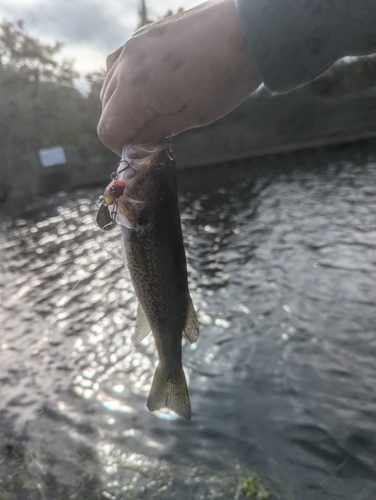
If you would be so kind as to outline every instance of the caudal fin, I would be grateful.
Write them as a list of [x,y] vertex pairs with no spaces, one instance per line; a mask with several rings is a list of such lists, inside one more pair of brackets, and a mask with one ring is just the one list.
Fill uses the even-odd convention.
[[166,407],[183,417],[190,420],[191,416],[191,409],[187,386],[183,368],[181,367],[174,372],[172,376],[162,367],[158,366],[156,369],[147,403],[147,406],[150,411],[154,411]]

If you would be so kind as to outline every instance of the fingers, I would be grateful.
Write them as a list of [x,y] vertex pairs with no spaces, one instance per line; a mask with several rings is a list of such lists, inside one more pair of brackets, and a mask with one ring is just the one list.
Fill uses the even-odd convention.
[[123,49],[123,46],[121,46],[114,52],[107,57],[106,62],[106,68],[108,72],[117,60],[121,53]]
[[164,137],[171,137],[185,130],[210,123],[229,112],[257,88],[261,81],[246,50],[243,35],[240,29],[235,6],[232,0],[213,1],[204,4],[205,8],[193,10],[178,18],[174,17],[139,31],[107,59],[108,71],[101,94],[103,111],[98,127],[98,134],[101,141],[114,152],[120,155],[124,142],[136,144],[157,141]]
[[155,114],[152,110],[148,109],[145,98],[140,96],[138,92],[133,90],[131,86],[125,86],[127,91],[124,90],[124,86],[118,83],[114,78],[109,84],[105,91],[103,111],[97,128],[98,136],[103,144],[120,156],[123,145],[129,141]]
[[138,132],[129,140],[130,144],[144,144],[152,142],[157,142],[166,137],[172,137],[190,128],[194,127],[194,120],[188,118],[187,114],[183,112],[178,112],[178,113],[166,115],[159,115],[154,117],[142,126]]
[[[108,67],[107,73],[100,93],[100,98],[102,105],[102,110],[107,103],[107,102],[115,90],[117,86],[117,82],[118,78],[117,73],[117,68],[119,64],[120,59],[119,58],[123,49],[124,48],[120,48],[114,53],[108,56],[106,63]],[[108,62],[110,57],[119,52],[117,58],[114,58]]]
[[[120,156],[124,143],[134,144],[144,144],[159,141],[166,137],[172,137],[190,128],[197,126],[194,119],[188,117],[186,113],[182,112],[166,115],[156,115],[147,121],[143,121],[141,117],[131,119],[131,114],[126,115],[118,107],[114,112],[110,104],[102,115],[98,128],[98,134],[101,141],[114,152]],[[106,112],[110,115],[111,121],[107,120]]]

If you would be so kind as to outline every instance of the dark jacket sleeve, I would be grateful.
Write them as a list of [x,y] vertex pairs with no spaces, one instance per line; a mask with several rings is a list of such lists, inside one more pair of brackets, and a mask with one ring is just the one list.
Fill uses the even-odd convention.
[[247,47],[265,85],[271,92],[283,92],[288,91],[319,76],[337,60],[345,56],[370,54],[376,52],[376,0],[236,0],[241,26],[247,42]]

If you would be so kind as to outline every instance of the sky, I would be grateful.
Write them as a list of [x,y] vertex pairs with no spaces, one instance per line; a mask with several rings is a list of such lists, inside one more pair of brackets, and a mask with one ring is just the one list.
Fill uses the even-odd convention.
[[[75,69],[82,75],[104,68],[107,55],[122,45],[137,28],[138,18],[139,0],[0,0],[0,19],[11,21],[22,19],[27,33],[45,42],[51,42],[58,41],[64,44],[60,57],[75,60]],[[155,20],[162,16],[170,9],[175,13],[180,6],[186,9],[203,2],[201,0],[146,0],[149,19]],[[77,86],[83,85],[82,80]]]

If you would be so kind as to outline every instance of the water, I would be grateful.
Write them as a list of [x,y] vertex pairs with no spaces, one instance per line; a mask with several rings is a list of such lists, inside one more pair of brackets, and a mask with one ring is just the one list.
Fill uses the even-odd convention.
[[145,408],[156,358],[152,337],[134,347],[131,340],[135,319],[136,303],[129,277],[120,259],[120,238],[118,230],[102,235],[93,222],[99,190],[89,189],[70,194],[60,193],[28,207],[23,217],[11,218],[3,216],[1,226],[1,302],[0,377],[1,381],[0,426],[0,499],[233,499],[241,479],[257,473],[275,498],[298,500],[334,499],[373,500],[376,494],[376,396],[376,329],[376,160],[361,149],[314,154],[306,153],[289,158],[252,161],[242,165],[187,171],[180,174],[180,200],[192,295],[201,324],[201,336],[197,346],[184,345],[183,354],[193,412],[191,423],[166,411],[152,414]]

